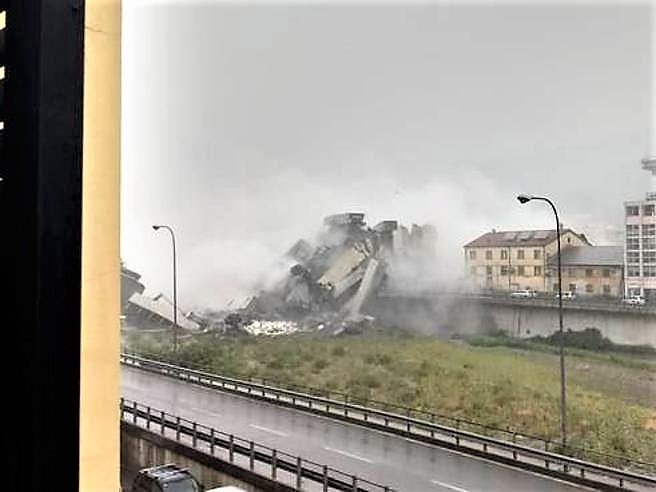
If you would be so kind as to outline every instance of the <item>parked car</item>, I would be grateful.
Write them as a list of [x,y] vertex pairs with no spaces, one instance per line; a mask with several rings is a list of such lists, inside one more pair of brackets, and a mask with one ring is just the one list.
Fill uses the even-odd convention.
[[523,289],[525,290],[520,290],[512,292],[510,295],[511,298],[517,298],[526,299],[533,298],[537,297],[537,292],[534,291],[529,289]]
[[[565,300],[572,300],[576,299],[576,295],[574,292],[570,291],[564,291],[562,294],[562,299]],[[557,299],[559,298],[559,294],[557,293],[556,292],[555,298]]]
[[143,469],[139,471],[132,485],[131,492],[204,492],[204,488],[187,469],[174,464],[165,464]]
[[623,299],[622,300],[623,303],[629,305],[643,305],[647,302],[646,301],[643,297],[639,296],[630,296]]

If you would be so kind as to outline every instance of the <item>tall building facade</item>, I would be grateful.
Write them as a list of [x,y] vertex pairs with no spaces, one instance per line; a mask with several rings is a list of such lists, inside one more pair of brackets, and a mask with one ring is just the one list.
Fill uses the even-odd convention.
[[625,218],[625,238],[624,242],[625,248],[625,295],[641,295],[648,299],[656,300],[656,158],[650,158],[642,160],[643,168],[652,173],[652,185],[644,200],[624,202]]

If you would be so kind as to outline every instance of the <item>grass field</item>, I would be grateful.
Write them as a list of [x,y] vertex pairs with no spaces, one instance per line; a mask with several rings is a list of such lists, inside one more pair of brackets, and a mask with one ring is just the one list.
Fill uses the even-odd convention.
[[[262,378],[344,392],[359,398],[379,400],[478,421],[485,424],[557,440],[559,435],[560,387],[558,357],[553,351],[499,346],[472,346],[464,342],[445,341],[427,337],[383,335],[372,337],[319,338],[303,335],[274,338],[218,339],[211,336],[196,339],[184,345],[175,357],[167,348],[170,343],[159,343],[150,337],[134,335],[127,343],[131,349],[151,353],[221,374]],[[610,454],[627,456],[647,462],[656,462],[656,361],[646,357],[594,353],[583,350],[571,350],[566,358],[569,431],[571,444]]]

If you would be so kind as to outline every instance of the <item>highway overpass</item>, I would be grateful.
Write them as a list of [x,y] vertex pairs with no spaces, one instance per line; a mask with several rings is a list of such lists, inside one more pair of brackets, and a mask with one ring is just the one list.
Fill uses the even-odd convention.
[[579,486],[427,444],[374,430],[223,392],[130,367],[122,366],[122,396],[189,419],[301,456],[391,487],[400,491],[456,491],[463,492],[486,491],[547,491],[590,490]]
[[[501,330],[516,337],[547,336],[558,330],[558,301],[550,297],[543,296],[535,299],[512,299],[507,293],[485,294],[472,294],[448,292],[437,292],[412,294],[395,292],[384,292],[370,300],[366,310],[384,324],[415,329],[423,332],[450,336],[455,334],[468,335],[488,332],[492,329]],[[565,330],[579,331],[589,328],[596,328],[607,338],[616,344],[643,345],[656,346],[656,308],[653,304],[642,306],[629,306],[617,301],[581,297],[572,301],[563,301]]]

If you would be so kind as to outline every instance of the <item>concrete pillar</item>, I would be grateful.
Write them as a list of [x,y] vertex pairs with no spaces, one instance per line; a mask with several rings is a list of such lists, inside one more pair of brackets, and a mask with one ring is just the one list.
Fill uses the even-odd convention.
[[120,314],[119,203],[120,55],[121,23],[120,0],[85,0],[84,65],[83,176],[81,334],[80,375],[80,425],[79,490],[100,491],[120,491],[120,430],[118,404],[120,396],[120,375],[119,358],[120,336]]

